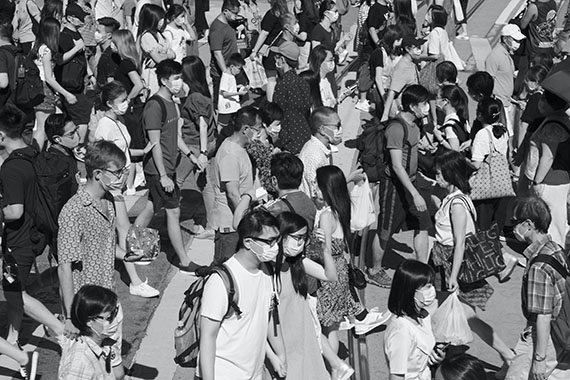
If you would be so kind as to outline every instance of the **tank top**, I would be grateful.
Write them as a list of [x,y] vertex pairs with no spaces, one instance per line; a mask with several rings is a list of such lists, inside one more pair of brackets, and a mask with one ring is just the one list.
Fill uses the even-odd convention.
[[544,53],[544,50],[552,50],[554,46],[554,31],[556,27],[556,4],[554,0],[551,0],[547,2],[535,2],[538,12],[536,20],[530,23],[528,27],[529,39],[528,49],[529,55],[533,56],[539,53]]

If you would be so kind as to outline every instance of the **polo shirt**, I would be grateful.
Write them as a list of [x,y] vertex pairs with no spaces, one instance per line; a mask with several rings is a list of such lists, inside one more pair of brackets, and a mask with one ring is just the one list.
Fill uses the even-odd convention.
[[499,43],[489,54],[485,62],[485,69],[494,79],[494,93],[505,106],[511,104],[510,98],[513,94],[514,88],[514,76],[515,66],[512,58],[502,43]]

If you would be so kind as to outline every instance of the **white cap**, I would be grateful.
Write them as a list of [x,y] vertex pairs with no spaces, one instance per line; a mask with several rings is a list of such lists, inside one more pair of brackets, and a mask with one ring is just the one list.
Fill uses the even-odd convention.
[[518,41],[519,41],[526,38],[527,37],[523,34],[518,26],[514,24],[508,24],[503,27],[501,32],[501,36],[509,36]]

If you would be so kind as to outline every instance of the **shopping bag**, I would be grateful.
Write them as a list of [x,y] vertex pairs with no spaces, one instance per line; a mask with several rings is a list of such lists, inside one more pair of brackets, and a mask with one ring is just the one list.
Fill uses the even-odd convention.
[[258,59],[245,59],[245,63],[244,70],[249,80],[249,85],[250,83],[251,88],[261,88],[268,83],[267,78],[265,70],[260,60]]
[[360,184],[356,184],[350,193],[352,207],[351,216],[351,231],[354,232],[360,231],[374,223],[376,219],[375,214],[374,201],[367,176]]
[[455,65],[457,70],[462,72],[465,68],[465,64],[457,52],[452,41],[449,41],[448,44],[447,52],[444,52],[444,54],[445,60],[450,61]]
[[448,342],[453,345],[464,345],[472,342],[473,336],[470,328],[462,305],[458,297],[457,292],[453,292],[448,297],[438,308],[432,315],[432,328],[434,336],[437,342]]
[[127,233],[126,240],[126,250],[127,252],[123,261],[130,262],[147,262],[154,261],[158,256],[160,252],[160,238],[158,230],[150,228],[143,227],[136,225],[131,225]]

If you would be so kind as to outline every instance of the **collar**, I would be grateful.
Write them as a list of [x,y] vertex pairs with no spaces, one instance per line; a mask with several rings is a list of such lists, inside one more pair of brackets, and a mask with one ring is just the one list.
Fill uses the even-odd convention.
[[99,360],[103,357],[106,359],[110,353],[111,346],[106,346],[102,347],[95,343],[92,338],[87,336],[83,336],[82,338],[87,346],[92,352]]
[[458,122],[459,122],[459,118],[457,114],[458,113],[452,113],[450,114],[445,116],[444,120],[444,124],[446,124],[451,120]]
[[539,248],[548,243],[551,239],[550,235],[546,234],[540,238],[536,241],[531,244],[524,250],[523,255],[528,258],[527,259],[529,263],[530,262],[532,258],[533,258],[539,254],[540,252]]
[[326,147],[326,146],[324,143],[314,136],[311,136],[311,140],[321,151],[326,157],[329,157],[331,154],[332,153],[330,148]]

